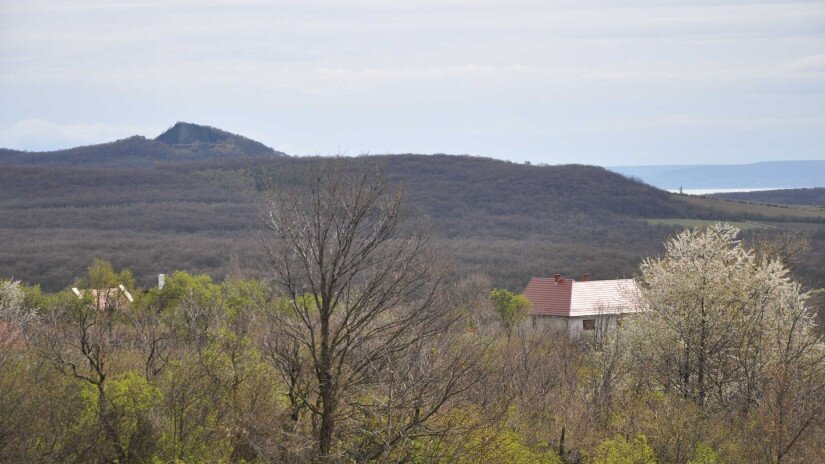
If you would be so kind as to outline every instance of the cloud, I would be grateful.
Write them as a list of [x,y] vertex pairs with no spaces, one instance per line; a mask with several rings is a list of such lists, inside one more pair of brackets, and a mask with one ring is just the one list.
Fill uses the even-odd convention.
[[658,140],[655,153],[683,152],[724,143],[745,153],[773,151],[776,140],[791,141],[777,156],[820,156],[821,109],[825,101],[825,2],[815,1],[691,0],[425,0],[418,2],[390,2],[379,0],[43,0],[0,2],[0,147],[53,148],[105,141],[138,133],[154,134],[175,120],[209,121],[293,152],[328,153],[342,146],[355,153],[376,146],[381,150],[519,153],[536,161],[561,146],[582,161],[598,162],[617,153],[637,152],[649,140]]
[[808,56],[792,63],[792,67],[799,71],[807,73],[825,73],[825,54],[820,54],[816,55]]

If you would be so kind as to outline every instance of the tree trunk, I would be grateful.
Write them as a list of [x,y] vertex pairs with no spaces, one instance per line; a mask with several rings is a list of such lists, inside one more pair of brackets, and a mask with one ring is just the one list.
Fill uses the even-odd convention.
[[[329,342],[329,323],[331,310],[327,308],[321,308],[321,334],[320,359],[318,371],[319,379],[319,391],[322,404],[319,434],[319,451],[322,462],[329,462],[335,426],[335,418],[337,403],[335,388],[332,372],[331,348]],[[323,297],[324,305],[328,299]]]
[[98,391],[98,409],[99,419],[103,428],[115,451],[117,458],[115,462],[122,464],[128,463],[128,454],[120,442],[119,435],[112,421],[111,414],[108,409],[105,396],[103,382],[102,382],[97,385]]
[[564,462],[565,458],[565,433],[566,429],[563,425],[561,432],[560,440],[559,449],[558,448],[559,455]]
[[323,400],[323,408],[321,414],[321,420],[319,432],[319,449],[321,456],[322,462],[329,462],[330,454],[335,426],[336,403],[335,396],[331,389],[321,386],[321,393]]
[[697,391],[698,389],[697,402],[701,407],[705,401],[706,393],[705,384],[706,354],[706,341],[707,321],[705,311],[705,303],[703,298],[700,305],[700,338],[699,345],[698,368]]

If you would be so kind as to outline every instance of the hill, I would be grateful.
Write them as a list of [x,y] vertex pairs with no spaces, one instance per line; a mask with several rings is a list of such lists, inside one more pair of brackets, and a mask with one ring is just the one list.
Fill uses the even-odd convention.
[[277,152],[271,148],[259,142],[219,129],[211,127],[182,122],[178,122],[154,140],[170,145],[175,149],[189,152],[194,157],[225,157],[230,156],[263,157],[286,156],[281,152]]
[[638,178],[645,182],[662,189],[675,190],[681,187],[685,189],[708,189],[797,188],[825,186],[825,161],[815,160],[811,161],[777,161],[735,165],[696,165],[674,166],[619,166],[609,168],[615,172]]
[[805,188],[801,189],[785,189],[747,192],[731,192],[716,194],[712,195],[715,197],[736,200],[752,202],[786,205],[799,205],[821,207],[825,207],[825,188]]
[[[219,275],[227,273],[233,260],[246,266],[261,252],[254,237],[259,230],[257,195],[265,177],[272,177],[277,185],[294,182],[316,159],[286,158],[270,160],[216,160],[141,169],[49,166],[6,166],[0,173],[0,213],[5,218],[0,225],[0,275],[12,275],[53,288],[65,286],[95,255],[132,269],[147,283],[153,274],[179,268]],[[445,256],[454,260],[462,275],[482,273],[492,276],[496,284],[517,287],[532,273],[543,274],[556,270],[569,273],[590,271],[599,276],[631,274],[640,255],[658,246],[665,233],[627,217],[631,204],[643,205],[639,212],[653,216],[686,215],[691,208],[669,199],[667,194],[596,167],[581,166],[533,167],[473,157],[399,155],[370,158],[381,165],[393,183],[405,189],[409,206],[419,217],[428,217],[435,230],[435,240]],[[624,242],[605,255],[604,243]],[[342,163],[356,160],[338,159]]]
[[75,166],[118,167],[148,167],[161,163],[176,163],[214,158],[272,158],[286,155],[250,139],[214,128],[187,123],[178,123],[155,139],[148,139],[142,136],[134,136],[113,142],[79,147],[48,152],[31,152],[0,149],[0,165]]
[[[272,181],[277,187],[298,182],[305,171],[318,162],[378,164],[393,184],[405,190],[410,212],[432,224],[435,246],[454,266],[453,277],[458,280],[478,274],[490,277],[492,284],[519,290],[532,275],[592,273],[593,278],[612,278],[633,275],[641,258],[659,252],[664,239],[684,224],[721,219],[758,222],[766,225],[765,232],[795,227],[809,231],[818,245],[825,244],[825,211],[755,205],[717,199],[674,195],[599,167],[579,165],[532,166],[479,157],[440,155],[389,155],[352,158],[298,158],[283,156],[230,156],[175,157],[176,145],[221,144],[220,133],[203,133],[178,125],[161,140],[127,139],[133,148],[128,156],[119,151],[125,141],[78,149],[80,161],[66,155],[60,163],[49,155],[26,153],[5,159],[0,178],[0,276],[12,276],[53,289],[66,287],[95,256],[134,270],[142,285],[151,285],[155,274],[180,269],[222,276],[232,271],[254,274],[262,252],[256,238],[261,231],[259,208],[262,187]],[[825,282],[825,257],[815,254],[798,268],[809,282]],[[100,163],[89,164],[89,153]]]

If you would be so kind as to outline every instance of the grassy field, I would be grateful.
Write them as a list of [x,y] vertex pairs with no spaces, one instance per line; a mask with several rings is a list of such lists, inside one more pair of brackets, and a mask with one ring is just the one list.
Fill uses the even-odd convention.
[[[711,220],[693,219],[654,218],[644,219],[644,221],[652,225],[665,225],[683,227],[687,228],[711,225],[720,221]],[[722,221],[743,230],[756,229],[772,229],[777,227],[777,225],[765,222],[743,221]]]
[[825,222],[825,209],[817,207],[762,204],[742,201],[721,199],[702,196],[674,195],[678,200],[694,206],[704,207],[719,213],[719,217],[746,217],[749,223],[751,219],[755,222],[812,222],[821,223]]

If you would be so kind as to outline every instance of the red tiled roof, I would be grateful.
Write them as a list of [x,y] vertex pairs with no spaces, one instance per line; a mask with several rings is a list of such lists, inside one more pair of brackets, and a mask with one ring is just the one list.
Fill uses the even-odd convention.
[[530,301],[532,305],[531,314],[542,315],[569,316],[572,293],[573,281],[568,279],[560,279],[557,283],[554,278],[533,277],[528,284],[523,293]]
[[634,311],[633,294],[636,284],[632,279],[607,280],[578,282],[574,280],[562,278],[557,281],[553,278],[533,277],[528,284],[523,293],[532,303],[531,315],[570,316],[583,316]]

